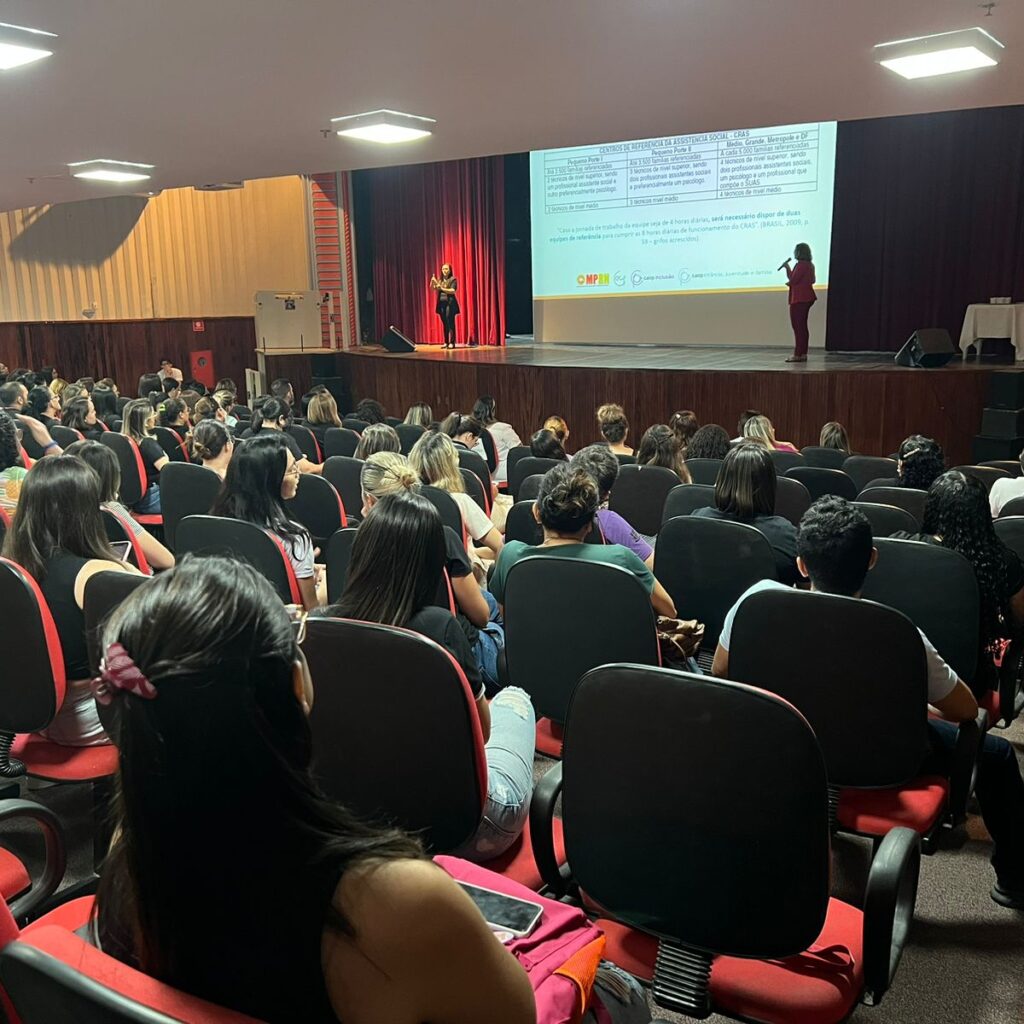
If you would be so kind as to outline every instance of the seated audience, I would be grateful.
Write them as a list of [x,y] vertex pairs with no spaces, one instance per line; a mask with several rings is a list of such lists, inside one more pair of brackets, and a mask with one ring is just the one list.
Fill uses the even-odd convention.
[[277,398],[272,396],[256,401],[248,433],[243,432],[243,437],[253,437],[270,434],[280,436],[298,467],[299,473],[323,474],[323,464],[314,464],[308,460],[296,441],[286,430],[291,422],[291,411],[289,405]]
[[208,420],[214,420],[226,425],[227,413],[213,397],[207,396],[197,400],[192,417],[193,424]]
[[798,448],[790,442],[777,440],[775,435],[774,428],[770,420],[765,415],[755,415],[747,420],[743,427],[745,441],[761,445],[770,451],[772,450],[798,453]]
[[123,411],[122,433],[137,443],[144,466],[143,497],[132,508],[138,514],[156,515],[161,513],[159,485],[159,473],[170,460],[153,435],[156,418],[153,408],[147,398],[134,399],[126,405]]
[[384,407],[378,401],[367,398],[360,401],[357,405],[354,411],[354,417],[368,424],[382,423],[386,423],[387,419]]
[[459,413],[452,413],[442,425],[441,429],[451,437],[457,448],[462,448],[466,450],[476,450],[483,430],[481,424],[470,416]]
[[265,528],[279,538],[293,567],[306,610],[319,606],[317,571],[314,561],[314,549],[311,536],[305,527],[289,519],[283,503],[293,498],[299,485],[300,473],[299,467],[282,434],[272,432],[255,436],[238,444],[228,465],[223,487],[211,511],[212,515],[238,519]]
[[65,700],[42,735],[54,743],[76,747],[110,743],[100,723],[92,692],[83,607],[86,582],[96,573],[106,571],[137,572],[116,557],[107,538],[100,511],[100,487],[98,475],[80,459],[67,456],[39,461],[24,480],[17,514],[6,535],[2,554],[20,565],[37,581],[56,625],[68,683]]
[[689,443],[686,455],[690,459],[712,459],[723,460],[730,450],[730,440],[724,428],[717,424],[707,424],[699,428],[694,434]]
[[898,486],[923,490],[928,490],[935,481],[945,470],[945,462],[942,448],[935,440],[921,435],[912,435],[901,443],[897,452],[897,475],[896,479],[886,478],[870,482],[868,486]]
[[94,390],[101,389],[111,390],[117,398],[120,394],[116,382],[110,377],[104,377],[97,381]]
[[654,556],[653,548],[622,516],[608,508],[610,493],[619,473],[620,463],[608,445],[596,444],[582,449],[573,457],[572,464],[583,468],[591,475],[598,487],[600,505],[596,517],[606,544],[617,544],[627,548],[653,570]]
[[0,409],[0,508],[9,513],[13,512],[17,506],[23,482],[27,473],[20,444],[19,429],[6,411]]
[[383,496],[374,506],[360,527],[354,543],[345,588],[339,602],[326,610],[326,614],[402,627],[423,634],[447,649],[462,668],[476,699],[488,762],[488,796],[479,828],[460,852],[471,859],[489,860],[508,850],[526,824],[533,784],[532,771],[536,721],[528,694],[514,686],[503,689],[488,706],[479,666],[460,626],[450,612],[434,604],[446,557],[444,536],[440,516],[432,504],[420,495],[406,491]]
[[530,440],[530,447],[531,457],[553,459],[561,461],[568,461],[568,456],[554,432],[548,429],[542,429],[534,434]]
[[428,404],[420,402],[412,405],[409,409],[403,422],[406,425],[416,425],[425,429],[429,428],[433,420],[433,413],[431,408]]
[[[520,437],[509,423],[498,420],[496,416],[496,401],[493,396],[485,395],[479,397],[473,407],[472,415],[490,434],[494,441],[498,459],[498,465],[492,476],[494,483],[507,483],[507,455],[510,450],[523,444]],[[477,453],[485,457],[482,448]]]
[[597,409],[597,418],[599,431],[611,452],[617,455],[630,456],[634,454],[634,449],[626,444],[629,431],[629,423],[622,406],[615,404],[604,404]]
[[190,436],[192,460],[215,472],[224,480],[234,449],[234,444],[230,432],[224,424],[216,419],[207,418],[200,421],[194,428]]
[[57,379],[59,375],[56,367],[52,366],[43,366],[39,372],[39,379],[37,383],[48,387],[52,381]]
[[660,615],[675,617],[676,611],[671,598],[644,562],[629,549],[618,544],[588,544],[583,541],[592,528],[600,503],[598,487],[587,468],[573,462],[554,467],[545,474],[533,514],[543,528],[544,541],[538,546],[532,546],[520,541],[511,541],[505,545],[498,559],[489,586],[500,607],[504,604],[506,579],[511,567],[523,558],[546,556],[606,563],[621,566],[636,575],[650,595],[653,608]]
[[[189,423],[193,419],[195,408],[202,395],[197,391],[193,389],[183,389],[179,395],[179,400],[185,404],[187,411]],[[198,386],[203,387],[200,383]]]
[[[503,539],[491,520],[475,501],[466,492],[454,443],[446,434],[439,432],[427,432],[418,439],[409,456],[410,463],[423,482],[448,492],[459,507],[467,533],[467,545],[477,545],[477,554],[486,554],[488,558],[497,556],[502,549]],[[469,547],[470,554],[474,553],[473,547]]]
[[69,386],[69,382],[59,377],[54,379],[50,385],[50,388],[54,395],[61,397],[65,389]]
[[168,400],[180,398],[182,391],[180,383],[175,378],[167,377],[162,380],[161,391],[156,394],[150,393],[150,398],[154,403],[155,408],[164,402]]
[[238,420],[233,411],[237,403],[237,397],[234,392],[217,390],[214,394],[213,398],[225,412],[225,417],[224,421],[226,426],[233,430],[238,425]]
[[658,466],[669,469],[676,473],[682,483],[691,483],[692,479],[679,448],[675,433],[666,424],[657,424],[648,428],[642,437],[636,453],[637,465]]
[[543,429],[550,430],[555,436],[564,449],[568,451],[567,443],[569,439],[569,429],[564,419],[559,416],[550,416],[545,421],[543,425]]
[[684,458],[689,456],[689,443],[699,427],[699,423],[696,414],[690,410],[676,411],[669,420],[668,425],[676,437],[680,452]]
[[744,444],[731,449],[726,456],[718,475],[715,487],[715,506],[696,509],[690,515],[743,523],[754,527],[769,541],[775,558],[777,579],[789,587],[800,579],[796,564],[796,528],[786,519],[775,514],[777,475],[774,463],[764,446],[753,444]]
[[21,429],[25,437],[30,437],[44,456],[57,456],[62,454],[62,450],[56,441],[52,439],[45,425],[28,413],[27,406],[29,389],[18,381],[8,381],[0,386],[0,405],[14,421],[17,428]]
[[998,517],[1007,503],[1015,498],[1024,496],[1024,449],[1019,458],[1022,470],[1022,476],[1014,478],[1001,478],[995,481],[989,494],[990,509],[993,518]]
[[[859,509],[839,497],[826,497],[819,499],[803,517],[798,534],[798,567],[815,592],[860,597],[865,577],[877,559],[870,523]],[[975,793],[987,828],[993,840],[992,864],[998,879],[990,894],[998,904],[1024,910],[1024,786],[1013,748],[1006,741],[987,732],[981,746]],[[921,632],[927,662],[928,702],[943,718],[927,720],[933,751],[921,768],[921,775],[947,772],[957,738],[956,724],[976,718],[978,709],[974,696]],[[728,678],[732,630],[737,608],[750,593],[785,586],[777,581],[763,581],[749,588],[727,615],[715,654],[713,671],[716,676]],[[799,655],[799,645],[793,646],[794,655]],[[821,678],[827,684],[827,671]]]
[[181,370],[174,366],[173,362],[169,359],[163,358],[160,362],[160,369],[156,375],[162,381],[168,379],[172,379],[179,383],[183,381],[183,375]]
[[362,433],[358,442],[354,457],[358,459],[365,459],[370,455],[376,452],[389,452],[398,453],[401,449],[401,442],[394,428],[386,423],[375,423],[366,428]]
[[270,395],[284,403],[291,409],[295,403],[295,396],[293,387],[289,379],[279,378],[273,381],[270,388]]
[[120,418],[117,402],[118,398],[117,391],[100,383],[93,390],[90,396],[93,402],[98,420],[104,424],[108,429],[113,429],[114,422]]
[[230,378],[223,378],[218,380],[214,388],[214,392],[229,392],[233,397],[237,396],[238,390],[237,386],[234,380]]
[[55,425],[60,423],[61,403],[60,398],[44,385],[37,385],[29,391],[26,409],[27,414],[38,420],[48,429]]
[[840,451],[848,455],[852,453],[846,429],[842,424],[833,421],[825,424],[820,431],[819,446],[821,447]]
[[188,406],[182,398],[176,399],[169,399],[162,403],[158,413],[158,417],[160,426],[174,430],[183,439],[190,427]]
[[119,500],[119,490],[121,478],[120,465],[116,456],[110,448],[94,440],[83,440],[71,444],[65,451],[66,455],[79,458],[94,470],[99,480],[100,507],[117,515],[136,538],[149,565],[155,570],[163,570],[174,566],[174,556],[167,548],[132,517],[129,511]]
[[732,443],[742,442],[745,438],[744,428],[747,422],[752,418],[763,415],[761,412],[751,409],[747,409],[740,414],[737,424],[737,436],[732,441]]
[[342,428],[342,423],[335,398],[326,390],[325,392],[313,395],[307,407],[306,424],[316,437],[321,449],[325,450],[327,429]]

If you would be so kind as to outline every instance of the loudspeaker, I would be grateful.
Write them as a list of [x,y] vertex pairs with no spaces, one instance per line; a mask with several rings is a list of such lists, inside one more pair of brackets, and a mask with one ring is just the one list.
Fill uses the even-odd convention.
[[383,336],[380,343],[387,351],[394,353],[410,353],[415,351],[415,345],[392,325]]
[[975,464],[987,461],[1000,460],[1012,460],[1018,458],[1024,447],[1024,437],[1006,438],[1001,438],[979,435],[973,439],[972,450],[972,457]]
[[334,397],[340,411],[348,410],[352,407],[351,397],[347,381],[339,376],[317,376],[314,369],[314,375],[312,379],[312,386],[325,386],[330,394]]
[[942,328],[923,328],[915,331],[896,355],[894,359],[896,365],[934,368],[946,365],[960,351],[954,344],[948,331]]
[[996,371],[990,375],[989,402],[990,408],[1009,410],[1015,410],[1024,409],[1024,372],[1018,371]]
[[1024,436],[1024,409],[1006,409],[984,408],[983,413],[983,420],[980,435],[996,438],[1013,438]]

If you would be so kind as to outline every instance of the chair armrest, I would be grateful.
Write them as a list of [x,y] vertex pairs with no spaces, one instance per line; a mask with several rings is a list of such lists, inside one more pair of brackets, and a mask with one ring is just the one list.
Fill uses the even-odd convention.
[[950,794],[947,821],[950,826],[956,827],[966,821],[968,801],[972,792],[981,742],[988,725],[988,716],[984,710],[980,710],[975,720],[960,723],[949,769]]
[[864,905],[863,934],[865,977],[865,988],[862,1001],[869,1005],[877,1005],[890,985],[902,955],[914,913],[920,866],[920,838],[912,829],[897,826],[888,832],[874,856],[869,874]]
[[45,847],[45,860],[41,877],[33,880],[30,890],[10,903],[11,914],[19,924],[31,918],[55,892],[63,880],[67,863],[66,845],[63,828],[58,818],[49,808],[32,801],[20,799],[0,800],[0,822],[18,819],[29,819],[37,825],[42,833]]
[[561,872],[554,849],[553,826],[555,805],[562,790],[562,764],[558,763],[536,783],[531,801],[529,814],[532,849],[535,861],[544,884],[556,898],[564,894],[567,880]]
[[999,671],[1000,716],[1003,723],[1007,726],[1011,724],[1020,711],[1019,700],[1022,678],[1024,674],[1024,641],[1015,638],[1005,651]]
[[507,667],[507,659],[505,647],[503,645],[498,651],[496,664],[499,690],[511,685]]

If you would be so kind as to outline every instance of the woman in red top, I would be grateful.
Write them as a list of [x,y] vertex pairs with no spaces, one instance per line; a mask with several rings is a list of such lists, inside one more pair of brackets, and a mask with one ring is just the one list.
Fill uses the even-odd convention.
[[790,362],[806,362],[809,341],[808,318],[811,306],[817,300],[813,287],[815,280],[815,271],[810,246],[806,243],[798,243],[794,250],[795,267],[791,267],[788,258],[784,265],[788,280],[790,317],[795,341],[794,354],[785,361]]

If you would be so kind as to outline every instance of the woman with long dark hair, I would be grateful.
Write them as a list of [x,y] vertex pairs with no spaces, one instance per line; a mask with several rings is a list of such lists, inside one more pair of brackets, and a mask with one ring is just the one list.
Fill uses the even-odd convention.
[[146,478],[143,482],[143,497],[134,507],[134,511],[143,514],[159,514],[161,510],[159,487],[159,473],[170,460],[151,432],[157,419],[149,399],[141,398],[128,402],[123,411],[122,433],[136,441],[144,464]]
[[454,349],[456,345],[456,337],[455,318],[460,312],[460,307],[457,295],[458,284],[451,265],[447,262],[441,265],[440,276],[431,276],[430,286],[437,294],[435,310],[442,323],[444,338],[444,347]]
[[507,458],[509,450],[522,444],[521,439],[511,424],[498,420],[496,399],[491,394],[478,397],[470,414],[491,434],[495,446],[498,463],[492,477],[495,484],[507,483]]
[[168,399],[161,404],[158,411],[159,423],[162,427],[174,430],[183,440],[190,427],[189,409],[185,401],[179,397],[175,399]]
[[105,864],[95,907],[102,947],[164,982],[228,1008],[273,1023],[486,1020],[502,1024],[527,1024],[536,1018],[530,983],[453,881],[425,859],[417,841],[395,830],[369,825],[321,794],[311,771],[312,739],[307,717],[315,695],[301,646],[302,622],[292,620],[265,580],[246,564],[227,558],[193,558],[135,591],[113,614],[103,632],[104,668],[97,685],[98,698],[117,709],[120,763],[113,846]]
[[705,424],[695,432],[689,443],[687,451],[687,457],[693,459],[711,459],[724,460],[730,449],[730,438],[724,427],[717,424]]
[[82,397],[74,400],[63,408],[61,415],[61,424],[82,434],[85,439],[96,440],[106,431],[98,421],[93,401],[88,397]]
[[690,441],[699,427],[699,422],[695,413],[691,410],[681,410],[676,412],[670,417],[668,425],[675,435],[679,446],[680,453],[684,458],[689,456],[688,449]]
[[228,465],[223,487],[211,511],[212,515],[238,519],[267,529],[280,539],[292,564],[305,607],[310,610],[319,606],[313,544],[311,536],[305,527],[289,519],[283,503],[294,496],[299,485],[299,467],[278,431],[265,435],[256,435],[238,444]]
[[898,486],[923,490],[928,490],[945,470],[945,460],[942,448],[934,439],[918,435],[911,435],[902,442],[897,451],[897,477],[896,482]]
[[434,605],[446,558],[443,528],[437,509],[425,498],[407,490],[386,495],[376,502],[359,528],[354,544],[344,592],[339,602],[327,609],[327,614],[403,627],[423,634],[447,649],[463,669],[474,695],[486,744],[488,768],[488,794],[479,828],[460,853],[478,861],[492,859],[509,848],[525,827],[533,785],[532,767],[536,725],[534,709],[525,691],[507,686],[488,704],[479,666],[461,627],[448,610]]
[[284,400],[274,397],[268,397],[257,403],[252,415],[249,437],[264,435],[277,436],[282,439],[296,463],[299,473],[312,473],[318,475],[322,474],[323,468],[322,464],[315,464],[309,461],[294,438],[287,432],[292,420],[291,408]]
[[118,395],[115,389],[109,386],[98,384],[91,392],[91,396],[98,419],[110,429],[113,429],[114,421],[120,419],[117,406]]
[[642,437],[636,453],[637,464],[663,467],[674,471],[683,483],[691,483],[692,479],[680,449],[678,440],[673,430],[665,424],[657,424],[648,428]]
[[810,246],[802,241],[795,246],[793,257],[796,262],[795,267],[791,267],[788,258],[780,269],[785,270],[789,292],[789,305],[791,324],[794,336],[794,353],[785,361],[791,363],[806,362],[809,343],[808,319],[811,306],[817,301],[813,286],[815,282],[815,272]]
[[554,459],[560,461],[568,461],[568,456],[554,432],[548,429],[541,429],[530,438],[530,451],[532,457],[539,458]]

